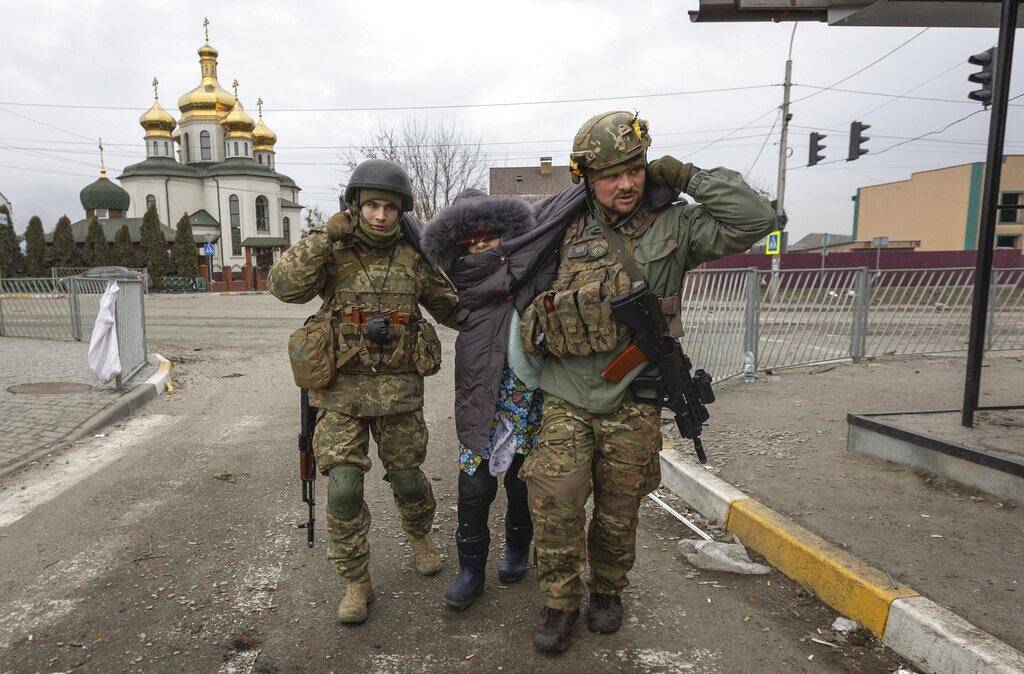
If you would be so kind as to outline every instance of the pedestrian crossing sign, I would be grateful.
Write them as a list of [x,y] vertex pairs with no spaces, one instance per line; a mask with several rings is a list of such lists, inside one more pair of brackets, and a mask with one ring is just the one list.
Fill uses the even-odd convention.
[[770,255],[779,255],[781,252],[781,246],[782,234],[780,230],[776,230],[768,234],[765,250],[765,254]]

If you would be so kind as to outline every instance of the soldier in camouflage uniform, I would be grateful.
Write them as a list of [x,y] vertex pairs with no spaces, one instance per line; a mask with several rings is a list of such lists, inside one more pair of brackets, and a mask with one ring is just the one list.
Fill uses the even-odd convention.
[[[583,595],[581,570],[587,557],[590,565],[588,627],[596,633],[612,633],[621,626],[621,595],[634,560],[639,504],[660,482],[659,454],[662,444],[659,406],[635,401],[629,385],[646,367],[638,366],[617,383],[601,377],[603,368],[629,344],[628,329],[611,318],[610,300],[631,288],[630,269],[641,274],[661,300],[675,336],[681,336],[678,293],[685,272],[701,263],[745,250],[776,227],[776,215],[768,201],[746,185],[739,174],[723,168],[703,170],[668,157],[647,164],[646,151],[651,141],[646,122],[631,112],[608,112],[589,119],[575,137],[570,163],[575,181],[586,181],[589,210],[569,226],[563,241],[558,273],[551,290],[537,297],[523,316],[523,345],[545,355],[540,385],[547,396],[538,446],[525,460],[521,475],[527,483],[537,551],[538,577],[547,599],[533,641],[542,651],[561,652],[568,647]],[[666,185],[692,195],[699,204],[679,202],[658,208],[645,198],[645,186]],[[623,265],[605,230],[620,241],[636,263]],[[595,506],[587,533],[584,506],[592,491]]]
[[372,433],[394,495],[418,573],[433,576],[442,566],[430,536],[436,505],[429,482],[420,469],[425,457],[428,436],[422,412],[425,375],[435,374],[440,365],[440,344],[433,326],[419,314],[421,303],[438,322],[456,329],[457,295],[449,281],[435,270],[402,231],[402,212],[412,209],[411,182],[402,168],[387,160],[369,160],[359,165],[352,174],[345,197],[350,206],[292,246],[272,268],[268,277],[269,292],[285,302],[304,303],[319,295],[324,304],[308,324],[331,326],[333,382],[322,388],[310,390],[310,403],[321,410],[313,442],[318,469],[328,477],[327,524],[331,541],[327,556],[348,585],[338,610],[338,620],[344,623],[360,623],[367,618],[367,606],[375,598],[368,571],[370,514],[363,498],[363,477],[371,465],[367,447]]

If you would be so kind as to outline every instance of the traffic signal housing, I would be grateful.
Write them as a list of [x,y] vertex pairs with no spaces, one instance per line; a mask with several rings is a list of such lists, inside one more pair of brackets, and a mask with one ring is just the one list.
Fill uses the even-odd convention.
[[847,161],[852,161],[867,153],[868,149],[861,147],[870,138],[863,136],[863,132],[871,126],[858,121],[853,121],[850,126],[849,147]]
[[823,152],[825,148],[821,141],[828,136],[817,132],[810,132],[808,166],[813,166],[824,159]]
[[993,71],[995,63],[995,46],[985,51],[969,57],[968,62],[973,65],[981,66],[981,70],[968,76],[969,81],[977,84],[981,84],[982,88],[969,93],[968,98],[982,103],[985,108],[989,107],[992,102],[992,87]]

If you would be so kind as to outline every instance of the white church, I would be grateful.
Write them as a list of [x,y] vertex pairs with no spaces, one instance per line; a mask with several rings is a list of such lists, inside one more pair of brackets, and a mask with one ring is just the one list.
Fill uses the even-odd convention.
[[155,80],[153,105],[138,119],[145,132],[146,160],[127,166],[117,178],[130,196],[127,219],[141,218],[149,206],[154,204],[162,222],[173,228],[185,212],[189,215],[200,255],[207,241],[213,248],[212,266],[215,271],[225,266],[256,265],[265,272],[286,248],[300,237],[300,215],[303,207],[297,202],[300,189],[290,177],[275,171],[275,135],[262,119],[262,99],[257,102],[260,112],[256,121],[246,112],[237,96],[238,82],[231,93],[220,86],[217,71],[217,50],[209,44],[208,33],[206,41],[198,50],[201,76],[200,84],[177,100],[181,116],[177,121],[160,104]]

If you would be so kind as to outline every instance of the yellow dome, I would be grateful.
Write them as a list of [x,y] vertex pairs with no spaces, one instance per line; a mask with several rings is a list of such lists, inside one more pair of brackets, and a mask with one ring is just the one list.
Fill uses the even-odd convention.
[[161,137],[170,138],[172,131],[176,128],[176,123],[174,119],[160,104],[157,98],[152,105],[139,119],[139,123],[146,131],[146,137]]
[[254,144],[254,151],[267,151],[272,150],[277,140],[276,134],[265,125],[261,115],[252,133]]
[[180,127],[176,127],[171,134],[171,137],[174,142],[179,143],[181,142],[181,137],[182,133]]
[[236,99],[234,107],[230,111],[228,115],[221,121],[221,124],[227,132],[225,137],[228,139],[239,138],[251,139],[254,127],[254,121],[245,111],[240,101]]
[[182,114],[180,124],[197,119],[219,121],[223,119],[233,107],[236,101],[234,96],[222,88],[217,79],[217,59],[218,51],[207,43],[197,50],[200,57],[201,73],[201,84],[178,99],[178,107]]

